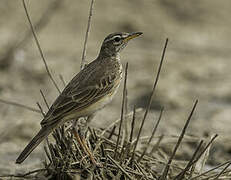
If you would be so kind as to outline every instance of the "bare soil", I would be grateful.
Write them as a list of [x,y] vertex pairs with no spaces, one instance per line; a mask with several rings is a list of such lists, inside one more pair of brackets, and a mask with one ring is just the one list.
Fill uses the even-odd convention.
[[[231,62],[230,31],[231,25],[230,20],[231,2],[227,0],[220,1],[212,0],[199,1],[167,0],[146,1],[134,0],[96,0],[88,44],[87,55],[88,63],[96,57],[103,39],[107,34],[117,31],[140,31],[144,32],[143,36],[131,42],[121,55],[124,64],[129,62],[128,79],[129,106],[131,110],[135,104],[139,107],[146,107],[149,96],[165,39],[168,37],[170,41],[167,51],[163,69],[145,129],[143,134],[150,135],[153,123],[157,120],[160,108],[165,106],[165,111],[157,134],[174,135],[179,135],[180,131],[195,100],[199,98],[199,104],[188,132],[199,138],[207,138],[218,132],[219,137],[211,149],[210,165],[214,165],[229,159],[231,150],[230,126],[231,100],[231,76],[230,72]],[[29,30],[29,27],[21,1],[0,0],[0,98],[24,104],[36,108],[36,102],[40,102],[45,107],[38,90],[43,90],[50,104],[54,101],[58,94],[47,75],[33,38],[29,37],[27,41],[11,52],[18,43],[22,41]],[[58,76],[62,74],[67,82],[79,71],[90,2],[79,0],[64,0],[45,17],[47,24],[38,31],[38,37],[48,64],[59,86],[64,88]],[[39,129],[39,124],[42,119],[40,114],[21,108],[0,103],[0,174],[9,173],[25,172],[41,166],[41,162],[44,158],[42,146],[38,147],[22,165],[15,165],[15,159],[26,144]],[[111,104],[97,114],[90,126],[105,128],[120,116],[122,86]],[[41,1],[28,1],[28,8],[34,23],[38,21],[44,13],[49,5],[55,1],[39,0]],[[192,153],[192,144],[184,142],[185,148],[181,148],[182,159],[187,159]]]

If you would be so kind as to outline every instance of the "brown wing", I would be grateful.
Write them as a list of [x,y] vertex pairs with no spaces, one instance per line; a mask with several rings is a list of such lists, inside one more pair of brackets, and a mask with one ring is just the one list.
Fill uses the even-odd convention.
[[[100,79],[98,82],[94,80],[92,82],[96,83],[92,83],[90,82],[92,81],[79,81],[78,77],[74,78],[67,86],[62,93],[56,100],[48,112],[46,116],[42,122],[41,121],[41,126],[47,126],[52,125],[56,123],[58,124],[63,117],[68,114],[72,111],[78,111],[82,109],[86,108],[106,95],[112,91],[114,87],[118,85],[119,84],[115,82],[118,80],[115,75],[107,75]],[[83,83],[86,82],[88,83]]]

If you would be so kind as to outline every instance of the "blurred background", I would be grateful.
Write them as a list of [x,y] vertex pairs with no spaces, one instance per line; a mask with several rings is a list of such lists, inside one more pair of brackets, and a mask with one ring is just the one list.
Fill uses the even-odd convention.
[[[94,8],[92,21],[87,50],[87,61],[90,62],[96,58],[103,40],[109,33],[119,31],[143,31],[143,36],[132,41],[122,53],[121,58],[124,64],[129,62],[128,79],[128,89],[129,111],[135,106],[145,108],[151,91],[165,40],[168,36],[169,42],[163,68],[147,121],[144,134],[150,135],[152,128],[158,117],[161,107],[165,108],[162,121],[158,130],[158,134],[171,135],[179,135],[195,100],[199,98],[199,103],[190,125],[188,133],[201,138],[208,138],[218,132],[219,137],[211,148],[209,163],[214,165],[229,159],[231,151],[230,135],[231,93],[231,48],[230,44],[231,22],[230,16],[231,4],[229,0],[218,1],[214,0],[195,1],[174,0],[148,0],[144,1],[136,0],[96,0]],[[36,108],[36,102],[40,102],[46,111],[45,106],[38,90],[42,89],[50,105],[59,94],[48,77],[29,27],[21,1],[0,0],[0,99],[12,101]],[[90,4],[90,1],[82,0],[42,0],[38,1],[27,1],[27,6],[38,35],[39,40],[48,64],[53,75],[60,88],[64,88],[58,76],[61,74],[67,83],[79,71]],[[17,156],[39,129],[42,116],[38,113],[6,104],[0,104],[0,173],[12,173],[30,170],[41,165],[42,146],[39,146],[23,165],[14,165]],[[111,104],[97,114],[91,125],[98,128],[104,128],[120,117],[120,109],[122,101],[122,86]],[[192,144],[185,143],[184,150],[186,159],[192,153]],[[142,117],[142,111],[138,116]]]

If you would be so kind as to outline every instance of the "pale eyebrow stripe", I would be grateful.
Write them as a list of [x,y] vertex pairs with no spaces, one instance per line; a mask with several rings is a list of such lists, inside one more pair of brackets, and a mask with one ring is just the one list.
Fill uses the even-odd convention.
[[120,37],[121,38],[122,37],[123,39],[123,36],[118,34],[119,35],[115,35],[111,37],[111,38],[104,41],[105,42],[109,41],[110,40],[117,38],[115,37]]

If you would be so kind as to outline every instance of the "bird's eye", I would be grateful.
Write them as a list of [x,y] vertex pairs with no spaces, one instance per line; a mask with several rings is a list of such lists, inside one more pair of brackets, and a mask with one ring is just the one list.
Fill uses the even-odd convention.
[[115,37],[114,40],[116,42],[118,42],[122,39],[119,37]]

